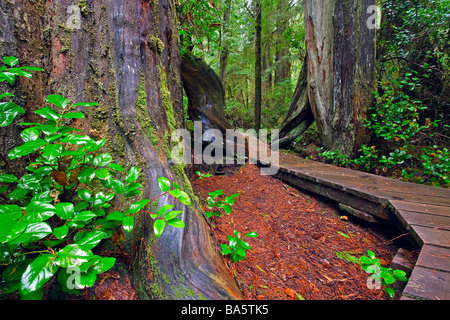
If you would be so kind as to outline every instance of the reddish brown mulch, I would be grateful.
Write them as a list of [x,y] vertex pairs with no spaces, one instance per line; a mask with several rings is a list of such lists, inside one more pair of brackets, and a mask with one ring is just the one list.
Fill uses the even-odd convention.
[[384,290],[369,290],[367,286],[368,274],[356,264],[337,257],[335,252],[348,252],[358,257],[372,250],[384,265],[389,264],[396,250],[387,239],[365,227],[344,219],[336,206],[297,190],[272,177],[260,175],[260,169],[253,165],[246,165],[234,174],[210,177],[199,180],[193,177],[192,183],[204,205],[205,212],[207,193],[222,188],[226,196],[239,193],[230,216],[225,214],[210,223],[215,226],[211,230],[217,242],[217,251],[221,250],[218,244],[227,242],[227,236],[237,230],[243,235],[253,230],[260,236],[248,240],[252,248],[247,254],[245,262],[232,263],[230,259],[225,259],[226,264],[234,275],[241,289],[244,299],[256,299],[295,300],[302,298],[309,300],[324,300],[389,299]]

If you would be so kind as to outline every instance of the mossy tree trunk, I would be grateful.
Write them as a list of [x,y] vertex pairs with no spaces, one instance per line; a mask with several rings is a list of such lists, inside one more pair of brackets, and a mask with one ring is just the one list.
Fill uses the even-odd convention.
[[344,1],[332,0],[306,0],[304,4],[305,33],[307,58],[301,74],[290,106],[283,122],[280,134],[280,146],[285,147],[292,143],[312,122],[311,114],[316,122],[323,145],[330,150],[337,150],[348,156],[354,155],[367,139],[367,135],[364,125],[364,119],[373,100],[372,91],[375,81],[376,56],[375,51],[375,29],[368,26],[368,21],[374,18],[369,7],[375,5],[375,0],[348,0]]
[[[73,0],[47,1],[12,1],[0,0],[0,21],[5,21],[4,28],[0,32],[0,55],[14,55],[20,58],[21,64],[44,68],[45,72],[38,73],[31,79],[21,79],[14,88],[6,88],[17,95],[17,102],[27,110],[24,120],[35,121],[33,110],[44,106],[47,94],[61,94],[73,102],[99,102],[99,106],[86,111],[86,120],[77,119],[71,125],[98,139],[105,138],[107,142],[101,152],[110,152],[114,157],[115,162],[128,168],[135,165],[141,170],[140,181],[143,185],[143,193],[140,197],[151,199],[160,193],[157,184],[157,178],[163,176],[180,183],[193,199],[193,205],[187,207],[168,197],[159,199],[153,210],[171,202],[181,211],[186,227],[182,229],[166,227],[161,238],[154,238],[152,220],[145,215],[136,217],[134,233],[126,241],[126,248],[132,253],[134,282],[141,299],[193,299],[197,298],[218,299],[240,298],[241,294],[213,247],[208,228],[199,211],[198,200],[194,197],[183,166],[170,164],[170,133],[175,129],[184,128],[184,117],[180,71],[180,60],[175,2],[171,0],[130,1],[118,0],[104,0],[82,1],[74,8]],[[13,147],[18,133],[2,132],[2,150],[6,141],[10,141],[5,154]],[[75,19],[78,12],[81,18],[79,22]]]

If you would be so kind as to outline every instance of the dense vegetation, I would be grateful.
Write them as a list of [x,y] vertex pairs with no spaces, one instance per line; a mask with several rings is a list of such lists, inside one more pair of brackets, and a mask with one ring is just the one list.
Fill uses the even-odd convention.
[[[362,170],[415,182],[445,186],[450,183],[449,150],[450,136],[449,101],[450,83],[449,24],[450,4],[448,0],[428,1],[418,0],[401,2],[385,0],[381,3],[383,15],[380,29],[377,34],[377,76],[378,84],[373,93],[375,98],[366,118],[368,133],[371,137],[369,143],[363,145],[358,155],[352,158],[340,154],[336,151],[323,148],[314,125],[294,142],[292,149],[304,156]],[[227,100],[226,114],[236,128],[251,128],[254,124],[255,86],[255,24],[257,1],[191,1],[185,0],[180,8],[180,32],[183,46],[182,51],[192,49],[195,54],[205,59],[222,77]],[[278,128],[285,114],[306,54],[305,50],[302,1],[264,0],[262,4],[262,91],[261,126],[267,128]]]

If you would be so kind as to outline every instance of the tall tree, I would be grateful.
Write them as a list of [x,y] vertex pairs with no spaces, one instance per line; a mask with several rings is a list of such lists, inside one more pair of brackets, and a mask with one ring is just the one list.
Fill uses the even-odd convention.
[[289,48],[284,40],[284,34],[287,29],[290,16],[285,13],[289,7],[289,0],[279,0],[277,6],[277,16],[275,36],[276,42],[275,62],[276,66],[275,73],[275,84],[278,83],[287,78],[290,78],[291,74],[291,65],[288,56],[289,52]]
[[[180,69],[181,64],[175,0],[145,1],[102,0],[82,1],[74,7],[72,0],[50,1],[12,1],[0,0],[0,20],[5,22],[0,33],[0,55],[16,55],[24,65],[37,66],[47,70],[30,79],[23,79],[7,91],[16,92],[17,102],[27,111],[23,120],[36,122],[32,112],[45,104],[45,96],[51,93],[62,94],[73,102],[98,102],[99,106],[91,110],[78,110],[85,112],[87,121],[82,123],[76,119],[71,125],[81,129],[84,134],[92,134],[107,141],[102,151],[112,154],[115,162],[127,168],[134,166],[139,167],[144,198],[152,199],[159,194],[156,178],[163,176],[183,186],[185,190],[193,192],[183,166],[170,164],[170,134],[173,129],[184,127],[184,117]],[[159,239],[153,236],[152,220],[145,214],[137,214],[133,234],[125,240],[124,247],[132,256],[133,281],[141,299],[168,299],[195,298],[218,299],[241,298],[240,291],[213,247],[207,224],[201,216],[198,203],[188,207],[170,198],[162,197],[154,210],[166,204],[172,204],[181,211],[186,227],[182,229],[168,228]],[[5,154],[20,140],[15,131],[1,131],[1,152]]]
[[222,48],[219,55],[219,76],[221,80],[223,87],[225,88],[226,71],[228,60],[229,50],[229,46],[228,44],[230,17],[232,3],[231,0],[225,0],[225,9],[223,23],[223,27],[221,33],[221,46]]
[[262,48],[261,43],[262,25],[261,21],[262,13],[262,0],[254,0],[255,22],[255,82],[254,113],[254,128],[258,133],[261,126],[261,116],[262,94]]
[[[373,100],[372,90],[375,82],[375,29],[368,27],[368,21],[373,13],[367,13],[370,6],[376,5],[374,0],[359,0],[343,1],[321,0],[306,0],[304,4],[304,14],[307,57],[306,64],[307,71],[305,80],[299,77],[299,82],[304,82],[308,99],[299,106],[291,102],[291,107],[300,110],[310,107],[318,128],[322,142],[328,150],[337,150],[346,155],[352,155],[356,153],[361,145],[367,138],[364,125],[364,121],[367,111]],[[310,113],[304,111],[303,115],[290,119],[295,121],[284,121],[282,132],[288,133],[284,142],[289,143],[306,129],[305,124],[309,122]],[[295,113],[290,109],[288,116]]]

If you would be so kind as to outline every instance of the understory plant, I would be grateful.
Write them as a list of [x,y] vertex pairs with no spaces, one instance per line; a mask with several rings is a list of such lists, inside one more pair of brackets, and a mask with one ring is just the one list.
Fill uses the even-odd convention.
[[235,202],[235,198],[240,195],[237,193],[225,197],[223,201],[218,198],[224,194],[223,190],[216,190],[208,193],[207,202],[207,207],[212,211],[207,211],[206,214],[208,218],[213,217],[211,216],[219,217],[223,215],[222,210],[228,215],[232,212],[232,206]]
[[[184,222],[176,218],[182,211],[172,211],[173,205],[165,205],[155,213],[142,210],[160,196],[171,195],[187,206],[191,203],[189,197],[175,182],[171,185],[167,178],[159,177],[157,183],[163,193],[153,199],[142,199],[132,203],[132,199],[141,194],[138,167],[132,167],[126,171],[121,165],[114,163],[111,154],[100,152],[106,140],[96,140],[86,135],[77,134],[80,130],[65,125],[67,120],[85,118],[84,112],[78,110],[83,107],[96,107],[98,103],[84,103],[70,104],[68,100],[59,95],[49,95],[46,99],[48,105],[33,112],[43,118],[43,123],[18,123],[26,128],[20,134],[23,144],[10,150],[7,160],[2,154],[8,173],[0,173],[0,190],[9,202],[0,206],[0,296],[6,296],[17,291],[22,299],[42,299],[44,292],[44,285],[54,277],[64,293],[77,293],[79,289],[93,286],[99,274],[108,270],[114,266],[116,258],[99,255],[97,249],[103,240],[111,238],[120,230],[131,232],[134,226],[134,215],[147,212],[154,221],[154,230],[157,237],[161,236],[166,224],[179,228],[184,227]],[[15,76],[32,77],[31,73],[24,70],[38,71],[43,69],[28,67],[17,68],[18,58],[7,57],[2,60],[7,66],[0,67],[0,80],[14,84]],[[0,126],[5,127],[11,124],[19,113],[24,113],[23,109],[11,102],[0,102]],[[9,161],[17,161],[19,168],[23,163],[25,174],[16,173]],[[14,95],[7,93],[0,95],[0,100]]]
[[[245,260],[246,252],[251,249],[250,243],[243,241],[240,237],[240,233],[235,230],[234,232],[234,236],[230,235],[227,236],[228,240],[228,244],[221,244],[222,252],[223,255],[228,255],[232,261],[236,262]],[[244,236],[250,238],[256,238],[258,235],[254,232],[249,232]]]

